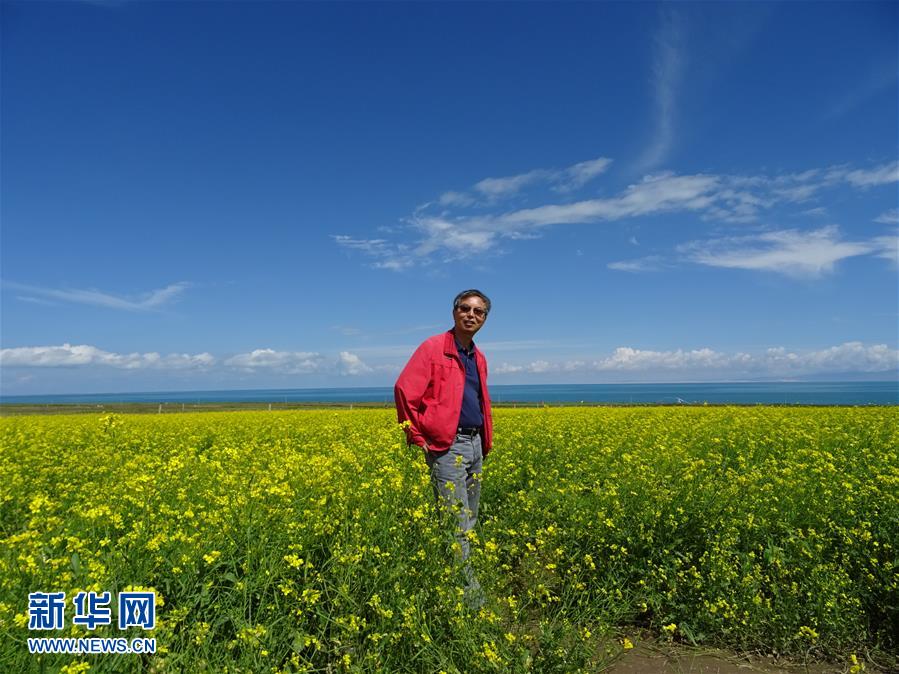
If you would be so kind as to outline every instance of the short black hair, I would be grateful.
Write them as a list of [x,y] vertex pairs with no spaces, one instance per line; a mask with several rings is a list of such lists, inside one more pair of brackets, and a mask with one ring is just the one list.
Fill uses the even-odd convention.
[[457,309],[463,300],[472,296],[476,296],[482,299],[485,305],[486,310],[486,314],[489,314],[491,307],[491,300],[483,293],[476,289],[470,289],[460,292],[455,298],[453,304],[453,310]]

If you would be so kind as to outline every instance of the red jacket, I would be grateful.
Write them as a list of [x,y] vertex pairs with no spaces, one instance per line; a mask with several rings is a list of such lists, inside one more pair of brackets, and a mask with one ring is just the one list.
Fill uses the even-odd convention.
[[[406,430],[408,442],[421,446],[426,443],[434,451],[444,451],[453,444],[458,426],[465,384],[465,367],[458,355],[453,329],[429,338],[418,347],[401,373],[395,385],[395,399],[399,423],[410,421]],[[480,380],[482,407],[484,422],[482,440],[483,455],[487,455],[492,447],[492,428],[491,407],[487,384],[487,363],[482,353],[475,347],[476,362]]]

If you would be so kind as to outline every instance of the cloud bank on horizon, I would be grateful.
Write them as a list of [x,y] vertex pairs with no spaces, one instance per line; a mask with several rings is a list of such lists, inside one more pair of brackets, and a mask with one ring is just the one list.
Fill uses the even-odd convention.
[[[783,347],[770,347],[759,353],[727,353],[708,348],[659,351],[618,346],[611,354],[579,359],[518,361],[499,358],[516,350],[516,344],[493,344],[491,373],[501,382],[511,375],[605,374],[651,376],[685,374],[700,379],[794,377],[849,372],[893,374],[899,369],[899,350],[885,344],[864,344],[860,342],[848,342],[824,349],[803,351],[789,350]],[[336,353],[278,351],[264,348],[225,357],[216,357],[207,352],[197,354],[113,353],[93,346],[63,344],[56,346],[7,348],[0,350],[0,366],[8,371],[32,368],[78,368],[97,367],[118,370],[138,370],[210,372],[273,373],[280,375],[329,374],[347,378],[374,373],[396,376],[405,362],[399,360],[370,366],[357,354],[345,351]]]

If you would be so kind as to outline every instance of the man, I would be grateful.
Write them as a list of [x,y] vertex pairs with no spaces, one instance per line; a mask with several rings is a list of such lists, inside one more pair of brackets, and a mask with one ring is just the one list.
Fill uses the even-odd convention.
[[487,385],[487,362],[474,344],[473,337],[483,326],[491,307],[490,300],[478,290],[472,289],[458,293],[453,304],[454,327],[449,331],[430,337],[415,351],[396,382],[395,397],[398,419],[405,427],[408,442],[423,449],[439,511],[455,514],[454,535],[465,579],[465,597],[469,606],[477,607],[483,604],[483,595],[468,560],[470,552],[468,533],[476,524],[479,504],[482,463],[492,446],[492,427],[491,408]]

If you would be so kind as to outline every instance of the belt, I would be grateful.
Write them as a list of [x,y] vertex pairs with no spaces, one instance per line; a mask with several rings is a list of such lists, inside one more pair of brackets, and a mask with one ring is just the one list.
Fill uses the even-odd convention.
[[457,432],[458,435],[476,436],[481,433],[481,427],[458,427]]

